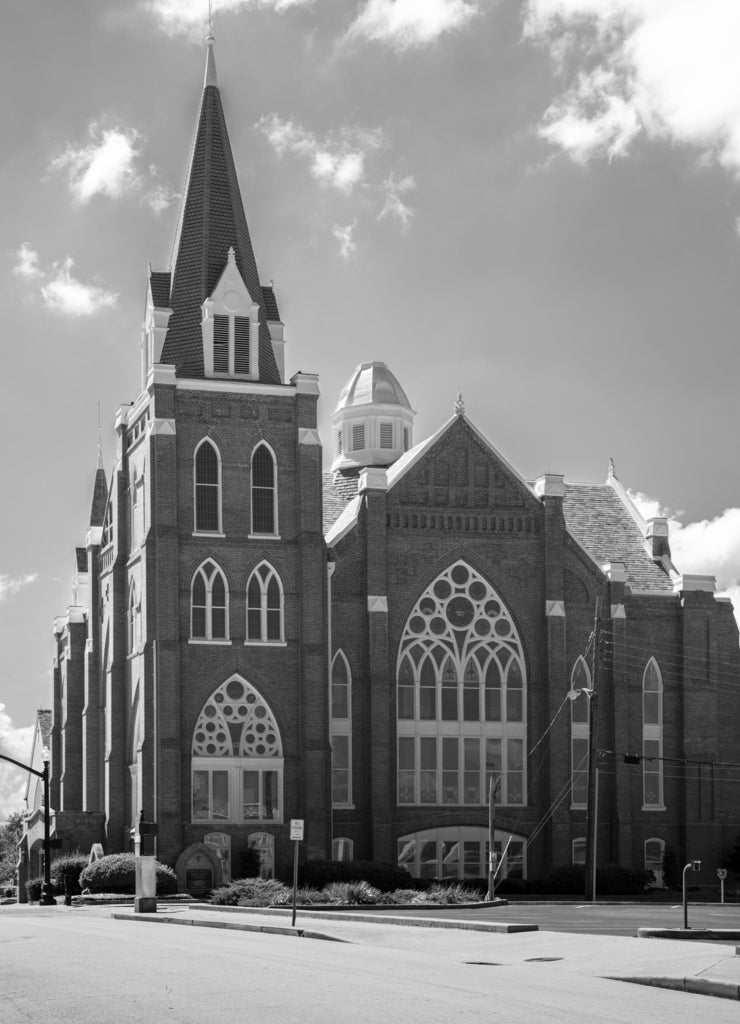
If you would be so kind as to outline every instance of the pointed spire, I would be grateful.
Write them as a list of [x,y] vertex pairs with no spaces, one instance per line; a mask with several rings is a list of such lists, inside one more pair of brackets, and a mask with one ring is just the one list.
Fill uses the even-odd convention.
[[108,493],[107,481],[103,467],[102,436],[100,410],[100,402],[98,402],[98,459],[93,491],[93,495],[90,514],[89,526],[98,527],[103,525],[104,516]]
[[209,33],[206,41],[207,47],[206,66],[204,80],[204,89],[210,86],[218,87],[214,51],[214,46],[215,40],[213,35],[212,22],[212,15],[209,4]]
[[263,296],[232,153],[217,80],[213,47],[214,41],[209,17],[205,81],[173,250],[170,303],[173,312],[159,361],[174,364],[180,377],[202,378],[204,374],[201,327],[203,302],[211,295],[227,263],[229,248],[234,247],[237,267],[253,301],[260,306],[259,361],[261,383],[281,384],[268,328]]

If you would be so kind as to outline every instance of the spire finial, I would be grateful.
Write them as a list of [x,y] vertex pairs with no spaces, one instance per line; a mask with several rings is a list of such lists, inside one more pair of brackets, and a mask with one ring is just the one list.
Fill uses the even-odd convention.
[[212,0],[209,0],[208,9],[208,35],[206,40],[207,46],[207,56],[204,83],[204,88],[211,86],[218,86],[214,54],[213,16],[212,5]]
[[102,469],[103,467],[102,439],[101,416],[100,401],[98,401],[98,469]]
[[459,388],[456,400],[454,404],[454,409],[455,415],[460,416],[464,415],[465,411],[465,404],[463,399],[461,390]]
[[608,478],[612,478],[616,477],[615,466],[614,461],[612,457],[610,457],[608,472]]

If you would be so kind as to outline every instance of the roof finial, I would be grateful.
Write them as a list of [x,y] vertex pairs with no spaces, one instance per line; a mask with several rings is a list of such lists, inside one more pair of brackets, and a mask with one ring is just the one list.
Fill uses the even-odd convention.
[[463,399],[461,390],[459,388],[456,400],[454,404],[454,409],[455,415],[460,416],[464,415],[465,411],[465,404]]
[[612,457],[610,457],[608,472],[608,478],[612,478],[616,477],[615,466],[614,461]]
[[213,16],[212,5],[212,0],[209,0],[208,9],[208,23],[207,50],[207,57],[204,84],[204,88],[208,86],[218,86],[214,54]]
[[98,401],[98,469],[102,469],[103,467],[102,439],[101,420],[101,416],[100,401]]

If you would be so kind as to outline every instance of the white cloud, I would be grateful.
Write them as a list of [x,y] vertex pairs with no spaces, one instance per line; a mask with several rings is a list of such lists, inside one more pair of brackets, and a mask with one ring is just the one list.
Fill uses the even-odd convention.
[[409,228],[413,215],[413,210],[400,198],[415,187],[415,179],[410,175],[396,181],[392,173],[383,183],[385,198],[384,204],[379,215],[379,220],[388,217],[397,219],[404,231]]
[[547,48],[555,70],[564,82],[564,91],[545,112],[541,134],[581,163],[595,157],[623,157],[638,136],[690,145],[734,171],[740,171],[740,63],[737,59],[737,40],[740,36],[740,4],[735,0],[546,0],[526,0],[524,37]]
[[71,272],[74,262],[71,257],[67,257],[63,262],[53,264],[52,273],[41,287],[41,295],[45,306],[52,312],[73,317],[81,317],[93,315],[103,309],[116,307],[118,298],[116,294],[107,291],[97,285],[84,283],[73,277]]
[[344,38],[351,39],[362,38],[387,44],[399,51],[430,44],[444,33],[462,28],[481,10],[476,0],[367,0]]
[[181,194],[172,190],[167,184],[159,180],[159,168],[152,163],[149,168],[149,173],[153,183],[151,187],[145,191],[143,198],[143,202],[157,215],[161,213],[171,205],[172,203],[180,198]]
[[66,171],[70,190],[78,202],[85,203],[98,194],[113,198],[118,198],[140,187],[141,181],[136,169],[136,162],[141,152],[141,137],[135,129],[102,129],[94,121],[88,128],[89,139],[86,144],[76,147],[68,143],[64,153],[52,161],[50,169]]
[[14,578],[4,574],[0,574],[0,602],[7,597],[15,594],[24,587],[36,581],[38,577],[38,573],[33,573]]
[[[4,703],[0,703],[0,752],[24,763],[30,762],[34,726],[15,727]],[[5,818],[11,813],[23,809],[28,773],[4,761],[0,761],[0,818]]]
[[30,247],[27,243],[23,242],[20,246],[16,253],[16,263],[13,269],[13,273],[30,280],[43,276],[42,272],[39,267],[39,257],[37,252]]
[[346,262],[352,259],[356,253],[357,249],[357,245],[353,238],[353,234],[357,226],[357,220],[344,226],[335,224],[332,229],[332,235],[339,243],[339,252],[342,259]]
[[381,131],[352,128],[343,128],[337,133],[332,133],[322,140],[314,133],[291,120],[284,120],[274,113],[261,118],[256,127],[263,132],[279,156],[289,152],[305,159],[308,163],[312,176],[322,184],[335,188],[347,194],[363,181],[365,170],[365,161],[368,151],[380,148],[385,142]]
[[674,512],[664,507],[657,500],[638,492],[629,492],[630,496],[645,519],[664,515],[669,521],[669,539],[672,561],[680,573],[707,574],[716,576],[717,594],[732,598],[736,618],[740,626],[740,508],[730,508],[713,518],[685,524],[681,519],[682,512]]
[[[205,37],[207,29],[208,5],[207,0],[143,0],[142,6],[153,16],[161,29],[170,36],[179,35],[186,35],[193,39],[201,40]],[[314,0],[213,0],[213,15],[224,12],[237,12],[250,7],[270,8],[280,13],[291,8],[309,5]],[[218,29],[217,19],[214,27]]]

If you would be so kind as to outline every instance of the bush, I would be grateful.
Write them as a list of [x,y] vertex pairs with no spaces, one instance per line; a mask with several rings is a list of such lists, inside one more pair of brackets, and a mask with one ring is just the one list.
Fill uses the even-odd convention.
[[265,907],[279,905],[284,905],[290,901],[291,891],[282,883],[275,879],[264,879],[255,877],[236,880],[224,886],[217,888],[212,892],[210,902],[215,905],[228,906],[250,906]]
[[40,877],[26,881],[25,886],[29,902],[40,902],[42,887],[44,883],[44,879]]
[[480,902],[484,896],[479,890],[470,888],[461,884],[449,883],[439,883],[432,886],[424,895],[425,902],[436,904],[463,904]]
[[[133,894],[135,890],[135,866],[136,858],[133,853],[121,853],[106,856],[88,865],[80,874],[79,881],[81,888],[87,888],[93,893],[120,893]],[[156,862],[156,883],[157,895],[169,895],[177,892],[177,877],[171,868]]]
[[[620,895],[643,895],[653,879],[653,872],[642,869],[633,869],[611,864],[597,869],[596,888],[597,897]],[[584,896],[585,886],[585,865],[566,865],[555,869],[546,878],[534,881],[530,891],[543,894]]]
[[260,877],[262,864],[260,852],[257,848],[248,846],[243,851],[240,858],[240,878],[253,878]]
[[367,905],[382,902],[380,890],[363,880],[344,882],[331,882],[325,886],[323,892],[330,903],[344,905]]
[[526,895],[533,891],[532,884],[530,881],[522,878],[506,878],[497,882],[495,888],[495,895]]
[[57,895],[68,895],[72,896],[79,895],[81,891],[79,882],[80,874],[88,866],[88,858],[78,851],[78,852],[60,857],[52,861],[50,871],[53,884]]
[[[365,861],[331,861],[311,859],[299,867],[299,884],[321,888],[332,882],[341,882],[364,881],[382,892],[390,892],[413,884],[413,880],[406,870],[395,865]],[[293,880],[286,877],[285,882]]]

